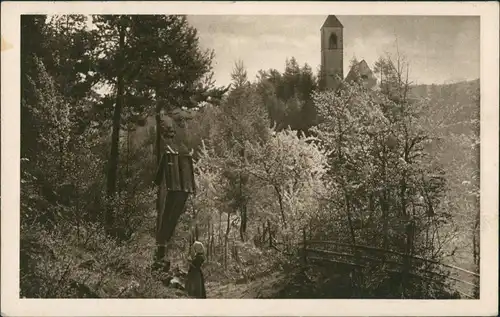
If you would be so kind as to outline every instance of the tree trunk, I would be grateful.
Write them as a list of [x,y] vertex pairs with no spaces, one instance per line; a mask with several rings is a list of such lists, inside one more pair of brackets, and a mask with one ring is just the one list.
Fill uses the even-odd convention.
[[162,153],[161,144],[161,135],[162,131],[161,118],[161,105],[160,101],[157,101],[155,112],[156,133],[155,142],[156,155],[157,163],[157,165],[160,161]]
[[[354,246],[356,243],[356,237],[353,224],[351,212],[351,208],[349,195],[346,190],[344,194],[346,212],[351,239],[351,242]],[[356,296],[360,296],[363,282],[363,278],[362,271],[354,268],[352,272],[351,279],[352,284],[354,287],[354,291]],[[357,248],[353,247],[352,252],[358,264],[360,260],[360,253]]]
[[247,218],[247,208],[246,204],[245,204],[240,207],[241,218],[240,231],[240,238],[243,243],[246,239]]
[[246,221],[246,208],[244,199],[243,194],[243,178],[240,172],[239,174],[239,194],[238,192],[239,197],[240,205],[239,207],[241,220],[240,225],[240,231],[239,229],[240,237],[241,241],[245,241]]
[[280,191],[278,187],[279,186],[273,185],[274,188],[277,195],[280,209],[280,211],[283,223],[285,229],[287,228],[286,219],[284,211],[284,208],[282,196]]
[[215,235],[215,230],[214,223],[212,223],[211,233],[210,238],[210,245],[212,252],[211,250],[212,255],[212,259],[215,259],[216,257],[216,252]]
[[260,242],[262,246],[265,242],[266,232],[265,222],[263,222],[262,225],[262,237],[260,241]]
[[[242,175],[241,171],[239,174],[239,185],[240,207],[240,214],[241,218],[240,229],[240,238],[243,243],[246,239],[247,219],[248,218],[247,211],[247,202],[244,191],[247,179],[246,175]],[[242,149],[240,153],[241,158],[244,163],[245,160],[245,149]]]
[[[222,229],[222,212],[219,212],[218,232],[218,248],[219,256],[221,256],[220,252],[223,244]],[[223,254],[222,255],[223,257]]]
[[[407,201],[406,197],[407,185],[407,174],[405,169],[402,174],[402,176],[400,184],[400,190],[401,210],[401,214],[404,216],[408,215],[407,214]],[[409,162],[409,153],[408,134],[406,130],[405,132],[405,140],[404,155],[404,159],[407,165]]]
[[[476,273],[480,274],[480,240],[479,236],[480,232],[480,210],[481,209],[477,208],[477,212],[475,217],[473,235],[473,256],[476,272]],[[479,277],[476,277],[475,285],[474,290],[474,296],[475,298],[479,298],[480,288],[480,281]]]
[[[132,195],[131,191],[132,191],[129,185],[130,173],[130,144],[131,140],[130,133],[131,128],[127,126],[126,157],[126,158],[125,180],[123,185],[126,191],[125,204],[124,208],[124,212],[128,215],[129,213],[131,202],[131,195]],[[120,189],[119,192],[120,194]]]
[[227,268],[228,252],[228,242],[230,230],[230,213],[228,213],[227,216],[227,223],[225,236],[224,241],[224,262],[225,268]]
[[211,243],[210,237],[211,239],[211,222],[209,217],[208,222],[208,227],[206,239],[207,243],[206,242],[207,261],[210,261],[211,254],[210,241]]
[[[160,162],[161,156],[161,116],[160,111],[161,109],[159,101],[157,101],[155,112],[156,130],[155,144],[157,167]],[[157,188],[156,210],[157,214],[157,218],[156,235],[159,236],[158,232],[161,228],[161,220],[162,211],[160,210],[161,206],[160,200],[161,198],[161,188],[159,185]],[[161,245],[160,241],[156,241],[157,243],[157,260],[162,259],[165,254],[165,248]]]
[[75,209],[76,208],[77,227],[77,241],[79,244],[80,236],[80,199],[79,190],[77,185],[74,185],[75,189],[76,203]]
[[114,203],[113,201],[116,195],[117,176],[119,160],[119,139],[121,119],[121,114],[123,105],[124,83],[123,72],[124,74],[124,57],[125,35],[125,29],[121,25],[119,28],[119,45],[118,49],[120,53],[119,62],[119,71],[117,79],[117,87],[116,102],[113,115],[113,121],[111,143],[110,155],[108,163],[107,180],[107,191],[108,205],[106,209],[105,220],[105,227],[108,234],[114,235],[113,225],[114,223]]
[[386,148],[385,144],[383,150],[382,167],[382,171],[383,183],[386,184],[383,189],[382,193],[381,202],[380,202],[382,214],[383,234],[383,248],[388,250],[388,238],[389,234],[388,232],[389,210],[388,194],[387,183],[387,158]]
[[411,259],[413,248],[413,240],[414,236],[415,228],[413,221],[412,221],[405,225],[405,233],[406,237],[404,253],[403,264],[402,278],[401,283],[402,293],[406,295],[408,290],[409,284],[409,276],[411,269]]
[[[351,243],[354,244],[356,244],[356,239],[353,222],[352,219],[349,196],[346,192],[345,195],[345,204],[346,212],[348,223],[351,239]],[[354,251],[357,252],[357,250]]]
[[272,248],[273,246],[272,233],[271,229],[271,225],[270,220],[267,220],[267,228],[269,239],[269,247]]

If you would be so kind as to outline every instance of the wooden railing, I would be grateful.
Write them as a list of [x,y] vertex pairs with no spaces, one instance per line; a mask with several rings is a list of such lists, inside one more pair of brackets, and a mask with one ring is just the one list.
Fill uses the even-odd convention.
[[440,283],[439,280],[445,280],[449,281],[445,285],[449,287],[451,291],[457,291],[462,297],[469,298],[478,298],[474,294],[478,291],[479,279],[479,274],[450,264],[443,263],[417,256],[370,246],[349,244],[335,241],[317,240],[306,240],[305,234],[302,243],[302,260],[305,265],[316,262],[330,263],[347,268],[356,269],[365,269],[372,268],[381,269],[387,272],[400,273],[404,276]]

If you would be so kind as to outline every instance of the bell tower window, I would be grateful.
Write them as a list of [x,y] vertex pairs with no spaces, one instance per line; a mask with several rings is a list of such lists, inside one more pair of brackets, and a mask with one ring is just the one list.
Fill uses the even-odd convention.
[[333,33],[330,35],[329,42],[329,49],[337,49],[338,47],[338,41],[337,37],[335,33]]

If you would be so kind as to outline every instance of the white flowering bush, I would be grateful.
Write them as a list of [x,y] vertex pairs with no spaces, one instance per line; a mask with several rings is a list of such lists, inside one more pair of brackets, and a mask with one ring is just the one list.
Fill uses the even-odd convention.
[[318,143],[317,139],[311,137],[297,136],[297,132],[290,129],[286,129],[275,133],[267,144],[249,146],[249,151],[252,161],[247,164],[246,169],[253,178],[256,187],[260,187],[260,197],[266,197],[265,201],[270,201],[272,210],[270,215],[274,221],[279,221],[280,229],[286,248],[297,242],[301,237],[301,231],[308,224],[310,219],[320,210],[322,197],[326,195],[326,185],[324,177],[328,169],[327,154]]

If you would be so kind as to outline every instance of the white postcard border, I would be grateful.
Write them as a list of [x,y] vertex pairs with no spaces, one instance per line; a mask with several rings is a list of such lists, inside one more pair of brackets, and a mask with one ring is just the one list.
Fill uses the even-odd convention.
[[[332,2],[198,2],[2,2],[2,46],[9,46],[1,54],[2,71],[1,102],[2,189],[1,202],[1,314],[7,316],[199,316],[338,316],[373,316],[394,315],[433,316],[444,315],[475,316],[498,315],[498,140],[499,96],[498,89],[499,67],[498,61],[499,25],[498,2]],[[331,13],[340,15],[481,15],[481,74],[480,78],[481,96],[481,275],[480,300],[277,300],[224,300],[208,299],[204,300],[156,299],[19,299],[19,194],[20,174],[19,169],[20,111],[20,14],[44,14],[69,13],[92,14],[229,14],[252,15],[327,15]]]

